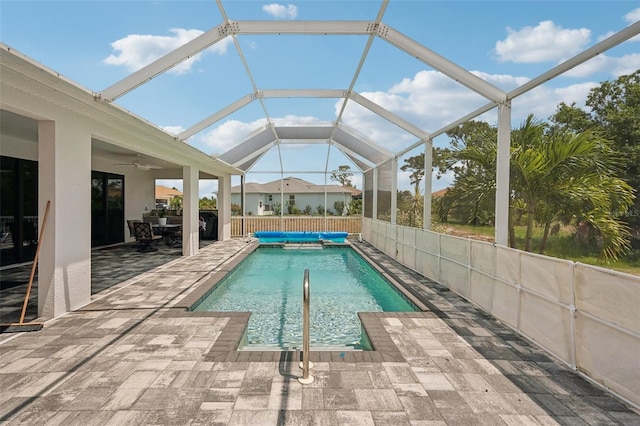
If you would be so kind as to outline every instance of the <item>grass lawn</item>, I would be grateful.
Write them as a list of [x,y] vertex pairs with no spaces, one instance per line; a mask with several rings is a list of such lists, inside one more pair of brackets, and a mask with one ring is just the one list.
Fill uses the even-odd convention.
[[[617,271],[640,276],[640,254],[637,250],[616,261],[604,262],[598,259],[596,249],[577,242],[572,235],[570,230],[561,230],[558,234],[548,237],[547,246],[544,254],[550,256],[602,267]],[[434,231],[452,235],[487,241],[494,241],[494,227],[476,226],[447,223],[434,226]],[[533,252],[538,253],[544,229],[536,227],[533,232]],[[516,227],[516,244],[518,249],[524,249],[526,227]]]

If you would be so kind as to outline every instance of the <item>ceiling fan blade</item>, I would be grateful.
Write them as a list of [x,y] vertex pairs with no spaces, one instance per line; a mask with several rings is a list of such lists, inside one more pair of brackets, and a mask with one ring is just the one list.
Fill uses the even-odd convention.
[[139,162],[134,162],[133,164],[138,168],[142,170],[157,169],[161,169],[162,167],[157,165],[141,163]]

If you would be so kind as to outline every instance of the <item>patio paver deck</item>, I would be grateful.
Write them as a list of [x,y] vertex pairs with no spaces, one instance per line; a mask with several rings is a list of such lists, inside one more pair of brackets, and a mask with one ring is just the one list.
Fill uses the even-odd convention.
[[302,386],[296,379],[301,375],[296,354],[224,350],[234,359],[219,359],[221,342],[233,326],[246,321],[246,315],[187,313],[181,301],[250,246],[244,239],[213,243],[191,258],[180,258],[96,294],[91,304],[47,323],[42,331],[7,335],[0,337],[0,423],[9,425],[28,424],[104,425],[119,424],[225,424],[233,425],[310,424],[398,425],[603,424],[640,425],[640,417],[622,402],[592,384],[446,288],[403,267],[366,243],[356,245],[405,286],[429,308],[423,313],[379,313],[368,318],[399,355],[390,360],[375,356],[385,351],[361,352],[347,357],[334,353],[314,352],[314,384]]

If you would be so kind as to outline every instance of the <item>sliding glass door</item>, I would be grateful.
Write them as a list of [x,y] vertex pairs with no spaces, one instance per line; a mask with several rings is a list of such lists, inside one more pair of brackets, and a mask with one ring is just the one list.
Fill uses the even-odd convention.
[[124,176],[103,172],[93,171],[91,184],[92,210],[92,247],[102,246],[124,242]]
[[0,156],[0,266],[32,261],[34,257],[38,238],[38,162],[4,156]]

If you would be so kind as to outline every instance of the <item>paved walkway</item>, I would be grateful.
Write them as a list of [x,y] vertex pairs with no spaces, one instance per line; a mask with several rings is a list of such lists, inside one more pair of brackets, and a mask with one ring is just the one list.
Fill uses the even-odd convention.
[[356,245],[382,266],[384,272],[402,283],[429,308],[424,312],[369,315],[366,320],[383,349],[346,356],[314,352],[313,384],[303,386],[296,380],[301,374],[296,353],[253,353],[219,349],[236,339],[247,317],[221,313],[185,313],[183,299],[202,293],[202,287],[232,265],[235,256],[251,247],[243,240],[213,243],[192,258],[181,258],[95,294],[92,304],[47,323],[42,331],[0,335],[0,424],[103,425],[155,424],[304,425],[314,424],[393,425],[503,425],[603,424],[640,425],[640,417],[616,399],[586,381],[508,329],[440,285],[411,272],[366,244]]

